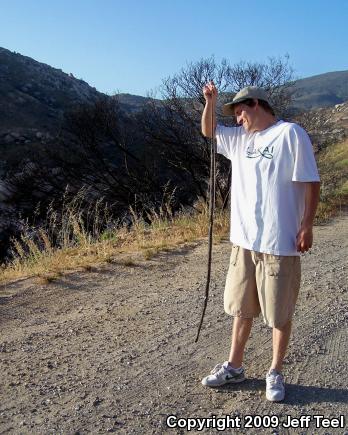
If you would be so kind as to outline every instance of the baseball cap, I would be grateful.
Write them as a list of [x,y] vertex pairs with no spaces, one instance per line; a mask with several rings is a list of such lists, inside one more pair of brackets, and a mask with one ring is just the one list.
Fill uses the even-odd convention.
[[256,99],[265,101],[271,106],[267,92],[263,88],[255,86],[247,86],[239,91],[234,97],[232,101],[224,104],[223,109],[223,115],[230,115],[234,116],[234,111],[233,106],[238,103],[242,102],[248,99]]

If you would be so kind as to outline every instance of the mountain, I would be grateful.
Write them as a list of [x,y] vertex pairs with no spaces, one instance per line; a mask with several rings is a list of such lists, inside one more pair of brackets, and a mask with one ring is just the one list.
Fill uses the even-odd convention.
[[[13,149],[12,144],[21,145],[47,141],[59,130],[64,112],[81,103],[91,103],[101,98],[109,98],[104,94],[99,92],[84,81],[62,71],[23,55],[0,47],[0,146],[3,150],[9,147]],[[140,110],[149,99],[145,97],[128,94],[119,94],[117,97],[123,110],[129,113],[133,113]],[[0,163],[0,175],[1,173],[1,161]]]
[[126,93],[121,93],[116,96],[124,109],[129,112],[135,112],[142,109],[141,108],[149,101],[149,98],[141,96],[134,95]]
[[327,107],[342,103],[348,100],[348,71],[339,71],[335,72],[330,72],[298,80],[295,82],[294,91],[294,99],[293,106],[298,109],[305,110],[323,107]]
[[47,132],[55,128],[59,123],[65,110],[80,102],[91,102],[103,95],[84,81],[53,67],[36,61],[29,57],[0,48],[0,136],[8,136],[5,142],[11,141],[11,135],[16,139],[26,140],[25,135],[34,136],[42,129]]

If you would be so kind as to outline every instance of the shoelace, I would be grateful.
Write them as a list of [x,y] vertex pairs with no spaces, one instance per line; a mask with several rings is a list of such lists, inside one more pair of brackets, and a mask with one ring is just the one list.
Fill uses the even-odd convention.
[[[211,375],[217,374],[218,372],[222,370],[222,374],[225,370],[225,367],[223,367],[223,363],[220,363],[216,365],[211,372]],[[239,371],[240,370],[235,370],[236,374],[242,373],[243,370]],[[227,369],[226,369],[227,371],[229,370]]]
[[268,383],[272,386],[282,386],[283,382],[283,380],[282,376],[278,375],[274,376],[268,376],[267,379],[267,383]]
[[218,372],[223,368],[223,364],[220,363],[216,365],[211,372],[212,375],[217,373]]

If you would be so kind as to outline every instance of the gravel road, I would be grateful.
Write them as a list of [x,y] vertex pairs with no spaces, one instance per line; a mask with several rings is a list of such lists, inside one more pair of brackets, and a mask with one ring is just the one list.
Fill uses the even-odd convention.
[[[302,257],[302,282],[285,369],[287,395],[283,403],[270,403],[265,400],[265,375],[271,361],[271,330],[263,324],[261,318],[255,321],[245,356],[246,382],[214,390],[203,387],[200,381],[216,363],[227,360],[231,329],[231,318],[224,313],[222,298],[230,251],[228,240],[214,245],[212,287],[203,329],[198,343],[193,343],[202,307],[206,272],[207,242],[203,241],[169,252],[162,253],[147,261],[135,256],[135,265],[127,266],[118,261],[86,271],[67,274],[50,284],[42,285],[30,279],[0,287],[0,364],[1,370],[0,393],[0,433],[19,434],[77,434],[118,432],[122,434],[187,433],[185,428],[168,428],[166,421],[167,415],[176,415],[179,425],[185,425],[183,418],[210,418],[210,424],[223,424],[223,417],[230,416],[230,424],[241,425],[234,433],[315,434],[347,433],[347,348],[348,299],[347,293],[348,215],[346,212],[329,224],[315,227],[313,250]],[[315,428],[320,414],[327,418],[341,418],[344,428]],[[289,429],[284,427],[290,417],[296,426],[296,419],[309,415],[308,427]],[[216,433],[216,429],[205,429],[203,433]],[[248,423],[252,426],[263,425],[259,428],[245,428]],[[274,421],[278,427],[268,427]],[[272,421],[266,416],[275,416]],[[196,428],[190,433],[199,433]]]

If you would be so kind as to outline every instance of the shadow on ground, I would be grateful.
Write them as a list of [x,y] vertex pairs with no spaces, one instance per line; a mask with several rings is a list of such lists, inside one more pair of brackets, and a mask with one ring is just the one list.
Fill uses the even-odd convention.
[[[337,403],[348,404],[348,391],[344,389],[334,388],[328,388],[313,386],[307,386],[295,384],[286,384],[286,398],[280,403],[291,405],[306,405],[316,403],[323,403],[327,402],[332,403]],[[256,378],[248,378],[245,382],[238,384],[232,384],[219,387],[218,392],[223,393],[229,393],[232,391],[236,390],[236,385],[239,391],[265,391],[265,380]]]

